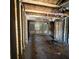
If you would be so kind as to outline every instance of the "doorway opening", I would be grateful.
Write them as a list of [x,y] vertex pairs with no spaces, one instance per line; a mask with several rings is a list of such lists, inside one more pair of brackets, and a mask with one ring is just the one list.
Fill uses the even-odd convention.
[[[68,59],[68,44],[67,39],[64,39],[65,36],[63,35],[65,34],[69,32],[66,30],[66,33],[65,33],[65,29],[67,26],[67,24],[65,24],[65,19],[59,20],[61,19],[55,19],[54,21],[50,21],[50,19],[46,19],[44,22],[43,18],[44,20],[44,16],[40,17],[42,18],[38,17],[39,18],[35,17],[32,19],[31,18],[27,19],[28,29],[28,42],[27,46],[29,47],[25,48],[26,53],[25,51],[24,54],[24,58],[27,59],[25,58],[30,59],[65,59],[63,58]],[[27,54],[27,58],[26,56]]]

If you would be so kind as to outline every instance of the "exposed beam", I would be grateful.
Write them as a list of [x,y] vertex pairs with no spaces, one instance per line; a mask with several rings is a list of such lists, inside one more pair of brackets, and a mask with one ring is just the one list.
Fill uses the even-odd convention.
[[46,12],[42,11],[32,10],[25,9],[25,12],[35,13],[42,14],[50,15],[59,16],[69,16],[67,14],[59,13],[58,13]]
[[64,6],[68,5],[69,7],[69,1],[66,2],[60,5],[61,6],[63,7]]
[[57,8],[60,6],[52,4],[42,2],[34,1],[32,1],[28,0],[30,1],[24,0],[21,2],[26,3],[36,5],[44,6],[46,7]]
[[57,0],[59,1],[55,4],[59,5],[62,1],[63,0]]
[[45,20],[50,21],[54,21],[56,19],[61,19],[61,17],[51,17],[45,16],[33,15],[26,15],[27,19],[27,20],[31,20],[40,21],[47,21]]

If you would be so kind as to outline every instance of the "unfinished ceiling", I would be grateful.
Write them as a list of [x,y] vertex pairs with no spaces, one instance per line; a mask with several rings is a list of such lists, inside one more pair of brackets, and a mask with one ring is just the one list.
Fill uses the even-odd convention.
[[[58,16],[56,17],[60,16],[61,12],[59,11],[60,5],[58,5],[62,2],[65,2],[69,0],[22,0],[22,1],[24,8],[24,9],[27,14],[31,13],[32,14],[36,14],[41,15],[41,14],[45,15],[49,16],[47,15],[55,17]],[[64,13],[63,15],[65,15]]]
[[33,1],[38,1],[46,3],[56,4],[58,1],[59,0],[35,0]]
[[26,0],[29,1],[36,1],[46,3],[58,5],[68,1],[70,0]]

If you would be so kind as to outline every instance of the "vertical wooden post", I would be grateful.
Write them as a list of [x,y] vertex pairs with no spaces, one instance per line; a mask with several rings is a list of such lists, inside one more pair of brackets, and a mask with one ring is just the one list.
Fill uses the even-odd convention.
[[11,48],[11,59],[19,59],[19,46],[18,39],[19,41],[18,34],[18,23],[17,10],[17,1],[15,0],[11,0],[10,6],[11,4],[11,8],[10,11],[11,9],[10,17],[11,15],[10,20],[10,36],[11,34],[10,38]]
[[17,59],[19,59],[19,42],[18,29],[18,22],[17,9],[17,1],[15,0],[14,1],[15,5],[14,3],[15,7],[15,24],[16,36],[16,49]]

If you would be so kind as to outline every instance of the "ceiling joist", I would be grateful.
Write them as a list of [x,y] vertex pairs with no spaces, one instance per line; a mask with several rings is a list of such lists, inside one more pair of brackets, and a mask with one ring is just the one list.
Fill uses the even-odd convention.
[[30,4],[43,6],[48,7],[54,8],[58,8],[60,6],[56,5],[47,3],[35,1],[32,1],[28,0],[30,1],[24,0],[21,2],[25,3]]
[[49,15],[60,16],[69,16],[66,14],[60,13],[56,13],[46,12],[42,11],[32,10],[25,9],[25,12],[33,13],[44,14]]

